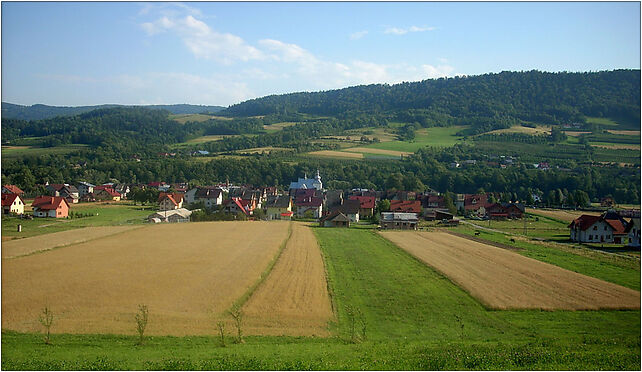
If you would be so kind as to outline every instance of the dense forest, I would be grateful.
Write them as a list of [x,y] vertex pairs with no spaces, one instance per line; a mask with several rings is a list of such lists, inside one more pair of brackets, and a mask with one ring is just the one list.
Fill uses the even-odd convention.
[[462,124],[472,124],[471,134],[480,133],[495,129],[508,127],[522,121],[538,122],[544,124],[560,124],[572,122],[583,122],[585,116],[608,117],[639,126],[640,120],[640,70],[618,70],[604,72],[586,73],[506,72],[476,76],[444,78],[391,85],[376,84],[314,93],[297,93],[270,96],[247,101],[230,107],[221,114],[239,116],[303,113],[307,114],[340,116],[352,113],[388,113],[396,115],[399,121],[416,121],[423,126],[446,126]]
[[[555,124],[583,123],[586,116],[616,118],[621,128],[640,129],[640,70],[591,73],[547,73],[537,72],[505,73],[397,84],[363,86],[318,93],[300,93],[256,99],[232,107],[207,120],[180,122],[174,120],[167,109],[141,107],[104,107],[76,115],[34,120],[2,117],[2,144],[56,149],[61,145],[83,145],[62,153],[42,151],[34,155],[2,156],[2,182],[16,184],[28,192],[38,192],[38,184],[85,181],[94,183],[119,182],[184,181],[203,185],[224,180],[259,185],[287,185],[294,179],[319,168],[329,188],[422,189],[428,187],[444,192],[470,193],[482,190],[514,194],[521,198],[534,194],[586,192],[593,201],[610,194],[623,203],[640,203],[639,150],[592,147],[587,141],[601,141],[626,145],[637,144],[635,138],[603,131],[594,124],[585,126],[592,131],[581,136],[575,144],[565,143],[566,135]],[[466,123],[463,136],[481,133],[466,143],[444,148],[424,147],[411,156],[395,160],[352,161],[310,158],[305,152],[322,149],[334,149],[337,145],[319,139],[350,130],[383,127],[394,132],[400,140],[411,141],[420,128],[452,125]],[[522,133],[484,133],[496,128],[514,125],[529,126],[535,124],[553,124],[550,135],[533,135]],[[270,146],[290,149],[284,153],[243,155],[236,151]],[[498,161],[500,155],[515,157],[516,164],[505,169],[488,165]],[[448,167],[452,161],[477,160],[475,164],[455,169]],[[207,135],[226,136],[206,143],[187,141]],[[196,159],[193,155],[196,150],[206,150],[218,157]],[[547,171],[533,169],[532,163],[550,162],[553,167]],[[268,130],[272,124],[284,122],[297,124]]]

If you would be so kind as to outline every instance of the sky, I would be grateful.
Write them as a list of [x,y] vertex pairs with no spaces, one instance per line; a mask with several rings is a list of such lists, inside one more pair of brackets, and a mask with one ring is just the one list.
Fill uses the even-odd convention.
[[191,104],[227,106],[262,96],[303,91],[319,91],[365,84],[401,82],[506,71],[592,71],[640,68],[640,2],[176,2],[3,2],[1,7],[2,101],[23,105],[42,104],[64,106],[107,104]]

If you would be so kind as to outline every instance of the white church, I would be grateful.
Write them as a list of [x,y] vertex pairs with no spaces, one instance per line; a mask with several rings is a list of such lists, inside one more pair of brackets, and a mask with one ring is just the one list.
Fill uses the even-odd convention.
[[298,182],[291,182],[289,189],[315,189],[321,191],[323,190],[323,186],[318,168],[317,170],[315,178],[311,179],[307,178],[307,175],[304,175],[304,178],[298,178]]

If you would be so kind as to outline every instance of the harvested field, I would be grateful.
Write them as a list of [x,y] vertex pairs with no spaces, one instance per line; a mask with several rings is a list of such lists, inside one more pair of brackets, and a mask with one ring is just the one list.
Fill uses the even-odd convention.
[[570,222],[584,214],[589,215],[599,215],[599,213],[594,212],[590,212],[570,210],[561,210],[541,209],[537,209],[527,208],[525,212],[532,214],[552,218],[570,223]]
[[262,153],[283,152],[291,152],[295,150],[291,148],[274,147],[268,146],[269,147],[265,147],[251,148],[242,150],[238,150],[235,152],[242,154],[253,154]]
[[36,332],[42,329],[37,319],[42,308],[49,305],[56,317],[52,331],[58,333],[93,333],[136,334],[134,316],[140,303],[149,307],[149,321],[147,332],[151,335],[188,335],[215,334],[214,317],[222,313],[257,282],[287,237],[289,224],[285,222],[202,222],[196,223],[151,225],[119,234],[34,255],[2,260],[2,328],[25,332]]
[[310,152],[309,155],[326,157],[341,158],[345,158],[360,159],[364,158],[362,153],[354,153],[337,151],[325,150],[320,150],[322,151],[318,151]]
[[592,144],[593,147],[598,147],[610,149],[623,149],[636,150],[640,150],[641,146],[640,145],[630,144]]
[[536,128],[526,127],[519,125],[517,126],[513,126],[509,128],[499,129],[487,132],[491,134],[508,133],[522,133],[531,135],[535,135],[550,134],[551,128],[550,126],[537,126]]
[[310,228],[297,222],[293,227],[292,234],[281,255],[267,278],[253,294],[244,306],[245,320],[248,329],[247,333],[256,334],[301,336],[305,335],[328,336],[327,323],[334,318],[327,288],[323,259],[316,239]]
[[584,134],[590,134],[593,132],[587,131],[563,131],[564,133],[565,134],[572,137],[578,137]]
[[422,261],[436,269],[488,307],[496,309],[590,310],[609,309],[640,309],[640,292],[611,283],[576,273],[499,248],[440,232],[382,232],[383,236]]
[[641,131],[637,130],[608,130],[610,133],[618,135],[624,135],[639,136],[641,135]]
[[2,259],[22,256],[38,252],[85,242],[96,239],[120,233],[140,227],[141,226],[102,226],[100,227],[90,227],[59,232],[20,239],[4,242],[2,245]]
[[371,148],[359,147],[349,148],[343,150],[345,151],[361,153],[378,154],[382,155],[403,156],[412,155],[412,152],[400,151],[388,150]]

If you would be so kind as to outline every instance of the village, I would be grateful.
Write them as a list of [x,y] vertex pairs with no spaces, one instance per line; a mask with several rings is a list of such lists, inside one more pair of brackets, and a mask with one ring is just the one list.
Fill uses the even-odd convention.
[[[454,199],[434,190],[421,191],[352,189],[348,191],[325,189],[318,169],[314,177],[308,178],[307,174],[290,183],[288,190],[281,190],[277,187],[256,187],[249,185],[234,185],[228,182],[211,185],[191,187],[186,183],[153,182],[146,184],[107,183],[99,186],[83,181],[73,184],[49,184],[43,185],[48,195],[36,195],[31,204],[32,214],[26,213],[24,192],[17,185],[3,185],[2,190],[3,216],[15,216],[19,218],[73,218],[73,206],[79,203],[118,202],[128,200],[143,204],[158,205],[158,210],[145,218],[148,223],[176,223],[203,220],[288,220],[297,219],[316,222],[320,227],[341,227],[348,228],[357,224],[376,224],[381,229],[417,230],[424,221],[431,221],[438,226],[456,226],[462,221],[471,221],[473,226],[481,221],[489,221],[520,220],[525,217],[525,204],[518,202],[499,202],[492,193],[466,194],[454,194]],[[608,209],[600,215],[590,214],[577,216],[568,226],[569,242],[612,244],[624,245],[635,249],[640,247],[640,209],[620,210]],[[603,206],[612,206],[612,200],[602,200]],[[206,216],[197,219],[195,213]]]

